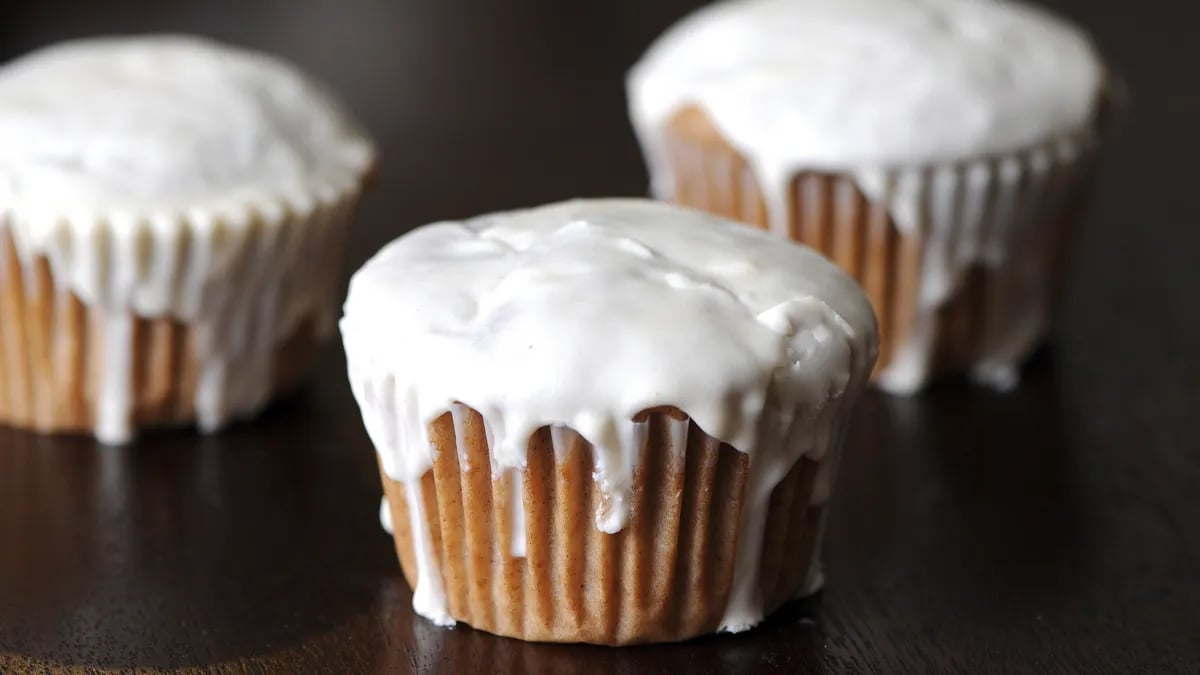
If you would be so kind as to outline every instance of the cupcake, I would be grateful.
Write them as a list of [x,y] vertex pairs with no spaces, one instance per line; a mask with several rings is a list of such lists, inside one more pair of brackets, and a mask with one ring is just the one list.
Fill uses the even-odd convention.
[[1106,86],[1105,69],[1085,34],[1044,10],[1011,2],[972,0],[743,0],[707,5],[668,30],[631,71],[628,81],[631,117],[648,160],[655,196],[741,220],[814,247],[856,277],[867,291],[880,321],[881,352],[875,381],[898,394],[917,391],[937,372],[958,371],[1005,389],[1016,384],[1017,367],[1045,335],[1063,265],[1063,255],[1089,173]]
[[816,253],[723,219],[645,199],[574,201],[422,227],[387,245],[353,276],[341,324],[352,388],[378,456],[397,553],[418,613],[441,625],[462,621],[478,629],[528,640],[617,644],[679,640],[706,633],[747,630],[780,604],[819,587],[818,547],[840,444],[852,404],[866,383],[876,356],[876,326],[867,298],[852,279]]
[[124,443],[143,427],[194,423],[209,432],[262,409],[274,396],[298,385],[317,346],[333,332],[337,317],[341,256],[349,218],[374,161],[371,142],[322,87],[278,59],[191,37],[149,36],[82,40],[49,47],[0,67],[0,423],[46,432],[91,432],[103,442]]

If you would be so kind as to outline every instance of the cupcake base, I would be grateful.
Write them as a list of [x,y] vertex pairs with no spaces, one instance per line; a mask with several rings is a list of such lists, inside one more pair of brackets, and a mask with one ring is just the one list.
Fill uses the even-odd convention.
[[[675,409],[643,413],[648,436],[635,471],[629,524],[613,535],[598,530],[593,518],[606,499],[594,481],[591,445],[568,428],[542,428],[530,439],[526,469],[493,477],[484,420],[476,411],[458,405],[432,423],[430,438],[436,450],[435,466],[414,485],[394,480],[382,472],[397,551],[405,577],[415,590],[419,588],[422,554],[428,555],[450,618],[492,633],[534,641],[618,644],[676,641],[719,630],[733,585],[749,460],[746,455],[708,436]],[[816,560],[828,489],[818,489],[819,480],[827,480],[834,453],[824,453],[819,461],[802,457],[770,495],[758,576],[763,607],[768,613],[792,598],[814,591],[820,584]]]
[[[660,153],[652,157],[659,197],[769,229],[818,250],[859,280],[877,312],[881,342],[875,381],[888,389],[901,392],[916,390],[937,372],[966,371],[999,387],[1015,384],[1015,367],[1042,339],[1061,279],[1068,239],[1081,210],[1086,176],[1079,160],[1082,149],[1071,143],[977,163],[908,171],[881,172],[871,177],[872,193],[883,193],[883,200],[866,197],[860,176],[813,172],[792,176],[777,195],[760,183],[759,172],[724,138],[703,110],[693,106],[679,111],[662,130]],[[905,212],[905,223],[897,223],[896,211]]]
[[[84,304],[76,294],[56,283],[46,257],[34,257],[31,264],[23,264],[8,230],[0,226],[0,424],[42,432],[96,433],[104,440],[122,441],[126,429],[188,424],[197,421],[196,399],[200,374],[194,328],[171,318],[147,318],[124,312],[114,317]],[[270,396],[295,389],[306,375],[321,343],[315,322],[303,319],[273,355]]]

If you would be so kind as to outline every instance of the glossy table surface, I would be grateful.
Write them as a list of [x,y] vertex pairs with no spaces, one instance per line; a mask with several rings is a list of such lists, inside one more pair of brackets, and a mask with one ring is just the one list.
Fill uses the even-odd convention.
[[[1018,391],[1001,395],[950,380],[911,400],[870,394],[859,409],[840,474],[825,550],[828,585],[817,597],[787,607],[756,630],[673,645],[627,648],[527,644],[460,628],[442,630],[415,616],[389,540],[378,527],[379,483],[374,458],[347,386],[339,347],[331,345],[310,387],[256,421],[206,439],[184,431],[151,434],[129,448],[104,448],[82,438],[46,438],[0,429],[0,672],[175,670],[194,672],[802,673],[807,672],[1200,672],[1200,302],[1200,212],[1193,194],[1200,99],[1190,67],[1200,56],[1183,3],[1147,3],[1132,27],[1126,4],[1060,0],[1054,5],[1092,30],[1133,91],[1133,103],[1108,152],[1086,228],[1082,231],[1052,346],[1035,356]],[[654,35],[696,2],[439,1],[100,3],[11,3],[0,26],[0,55],[11,56],[47,41],[88,33],[175,29],[200,32],[282,53],[334,84],[376,136],[384,153],[379,182],[364,206],[350,250],[352,267],[392,237],[421,222],[573,196],[642,193],[647,180],[624,116],[622,73]]]

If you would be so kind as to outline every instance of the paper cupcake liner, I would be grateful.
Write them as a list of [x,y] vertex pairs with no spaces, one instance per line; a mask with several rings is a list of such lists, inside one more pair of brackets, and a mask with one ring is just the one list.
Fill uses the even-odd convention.
[[[735,583],[739,537],[745,535],[747,488],[752,473],[748,456],[710,437],[677,411],[643,413],[638,423],[646,425],[646,441],[635,469],[629,524],[613,535],[598,530],[593,517],[605,498],[595,481],[591,445],[568,427],[544,427],[530,439],[525,470],[493,476],[485,421],[475,410],[459,404],[432,424],[430,437],[437,454],[432,469],[418,481],[404,484],[381,471],[397,551],[405,577],[420,596],[425,580],[438,588],[450,618],[489,632],[528,640],[609,644],[675,641],[719,630]],[[806,452],[770,493],[756,575],[763,608],[766,612],[820,585],[816,559],[840,433],[834,404],[816,420],[815,452]],[[420,579],[426,571],[437,579]]]
[[0,423],[45,432],[92,432],[104,442],[127,442],[138,428],[195,422],[207,432],[259,411],[276,394],[299,384],[318,345],[333,331],[338,309],[338,284],[348,220],[359,195],[357,187],[313,202],[306,208],[248,208],[239,214],[188,214],[159,219],[63,221],[38,242],[8,216],[0,221]]
[[778,190],[761,182],[762,173],[725,141],[697,108],[687,108],[669,122],[650,157],[658,197],[756,225],[805,244],[825,254],[858,279],[871,300],[879,320],[881,347],[875,377],[877,384],[896,392],[916,391],[934,372],[966,370],[998,386],[1015,384],[1015,367],[1044,336],[1063,268],[1063,253],[1082,203],[1093,152],[1091,138],[1068,138],[1007,156],[912,169],[855,171],[844,174],[813,172],[791,176]]

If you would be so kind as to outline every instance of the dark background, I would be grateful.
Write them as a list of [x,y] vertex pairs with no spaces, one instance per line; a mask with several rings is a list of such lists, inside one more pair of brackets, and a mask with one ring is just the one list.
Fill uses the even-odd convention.
[[[85,439],[47,439],[0,429],[0,671],[221,667],[226,673],[395,671],[580,673],[687,672],[1199,672],[1200,663],[1200,305],[1200,209],[1197,205],[1200,58],[1191,3],[1060,0],[1049,4],[1086,26],[1132,91],[1132,103],[1108,149],[1087,226],[1082,230],[1053,346],[1036,356],[1019,391],[1002,396],[950,381],[915,399],[868,396],[849,441],[826,547],[828,586],[818,598],[792,606],[750,634],[707,638],[682,645],[619,649],[524,644],[460,628],[446,632],[413,617],[389,540],[377,529],[378,477],[345,378],[339,347],[332,345],[315,382],[303,395],[220,437],[199,438],[183,433],[152,435],[128,449],[105,449]],[[647,179],[624,113],[623,73],[658,32],[699,2],[684,1],[434,0],[219,2],[68,2],[9,3],[0,18],[0,57],[7,59],[48,42],[86,34],[170,30],[196,32],[282,54],[333,85],[376,137],[383,157],[379,182],[366,202],[352,240],[350,270],[393,236],[423,222],[569,197],[643,193]]]

